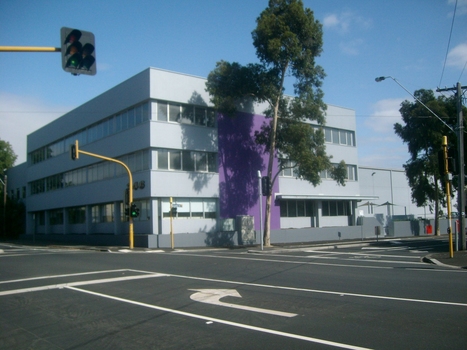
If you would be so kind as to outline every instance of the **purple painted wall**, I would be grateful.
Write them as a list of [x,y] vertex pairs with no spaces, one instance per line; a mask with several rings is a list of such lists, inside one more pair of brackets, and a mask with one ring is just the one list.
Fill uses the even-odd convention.
[[[264,116],[245,113],[239,113],[236,118],[218,116],[218,144],[219,166],[219,201],[221,218],[234,218],[238,215],[250,215],[255,217],[255,229],[259,230],[260,226],[258,171],[261,171],[262,176],[266,175],[269,154],[264,151],[264,147],[259,146],[255,143],[254,132],[260,130],[261,126],[266,120]],[[271,213],[271,229],[280,229],[280,208],[278,202],[274,203],[274,195]],[[278,193],[278,179],[273,186],[273,193]],[[277,159],[274,165],[273,176],[278,171]],[[263,203],[263,219],[264,221],[265,201],[266,197],[262,197]]]

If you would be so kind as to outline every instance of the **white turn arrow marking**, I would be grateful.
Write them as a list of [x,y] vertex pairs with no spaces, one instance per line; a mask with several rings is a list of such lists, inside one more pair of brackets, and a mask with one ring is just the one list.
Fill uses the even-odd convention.
[[222,302],[220,299],[227,296],[236,297],[241,298],[241,295],[234,289],[189,289],[196,292],[190,296],[190,299],[200,302],[215,305],[250,311],[268,314],[285,317],[293,317],[297,316],[297,314],[278,311],[260,308],[246,306]]

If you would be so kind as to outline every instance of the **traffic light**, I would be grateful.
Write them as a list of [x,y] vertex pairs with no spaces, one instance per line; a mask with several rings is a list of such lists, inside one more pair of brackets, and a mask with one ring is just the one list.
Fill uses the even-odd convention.
[[457,150],[453,148],[448,148],[448,171],[453,174],[457,174],[457,170],[456,166],[457,160]]
[[261,182],[262,192],[263,196],[267,196],[271,195],[271,187],[270,178],[267,176],[265,176],[261,178]]
[[79,153],[78,140],[75,140],[75,143],[71,145],[70,150],[70,155],[72,160],[80,159],[79,158]]
[[130,216],[134,218],[138,217],[139,215],[139,208],[135,205],[137,204],[133,203],[131,205],[130,212]]
[[176,217],[177,213],[177,207],[172,207],[171,211],[171,215],[172,217]]
[[444,154],[444,150],[442,149],[438,151],[438,170],[440,174],[440,175],[444,176],[446,172],[445,165]]
[[61,46],[62,66],[65,71],[77,75],[81,74],[90,75],[96,75],[95,42],[95,38],[93,33],[76,29],[61,27]]

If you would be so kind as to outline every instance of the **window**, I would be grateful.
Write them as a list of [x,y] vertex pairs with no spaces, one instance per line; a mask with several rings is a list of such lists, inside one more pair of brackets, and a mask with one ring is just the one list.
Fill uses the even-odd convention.
[[169,152],[170,168],[172,170],[181,170],[181,156],[180,151],[171,151]]
[[[173,218],[184,218],[203,219],[201,218],[210,219],[215,219],[217,216],[217,203],[216,199],[200,199],[174,198],[172,203],[176,203],[180,206],[177,208],[177,212]],[[164,218],[170,218],[170,203],[168,199],[162,201],[162,210]]]
[[284,168],[281,173],[281,176],[292,177],[296,177],[297,175],[295,168],[294,163],[290,160],[285,160],[283,159],[281,163],[283,164]]
[[[61,139],[53,143],[34,151],[29,154],[29,159],[32,164],[35,164],[41,162],[69,151],[71,145],[77,140],[81,146],[85,145],[126,129],[131,128],[145,121],[149,120],[149,103],[143,103],[122,113],[106,118],[99,122],[93,125]],[[167,112],[165,112],[165,116],[167,116]]]
[[206,109],[201,107],[197,107],[196,105],[195,110],[195,124],[205,126],[206,124]]
[[207,156],[205,152],[194,152],[195,157],[196,161],[196,171],[202,172],[206,172],[207,170]]
[[99,223],[100,221],[100,207],[97,205],[93,206],[92,206],[91,210],[92,214],[92,223]]
[[113,222],[114,220],[114,207],[113,203],[108,203],[110,204],[105,204],[101,206],[101,222]]
[[169,104],[169,121],[174,122],[179,122],[180,120],[180,105]]
[[128,124],[128,128],[133,128],[135,125],[135,110],[133,109],[129,109],[127,112]]
[[343,130],[341,130],[340,133],[340,144],[347,145],[347,132]]
[[337,144],[339,144],[339,131],[335,129],[333,129],[332,132],[332,143]]
[[63,210],[61,209],[57,209],[59,210],[53,210],[49,211],[49,224],[52,225],[62,225],[64,221],[63,220]]
[[313,202],[309,200],[281,200],[280,205],[280,217],[313,217],[314,215],[313,206]]
[[208,168],[208,172],[218,172],[217,159],[217,153],[209,153],[207,154]]
[[183,160],[183,170],[188,171],[194,171],[195,169],[195,164],[194,153],[189,151],[184,151],[182,152]]
[[67,209],[68,215],[68,220],[70,224],[81,224],[85,223],[86,219],[85,211],[85,207],[72,207],[74,208],[69,208]]
[[194,106],[190,105],[186,106],[182,106],[182,117],[180,121],[181,123],[188,124],[194,124]]
[[343,145],[351,146],[355,146],[355,135],[353,131],[344,130],[340,129],[330,128],[325,127],[324,130],[325,138],[325,142]]
[[168,169],[168,151],[164,150],[159,150],[157,151],[158,161],[158,169]]
[[356,181],[357,179],[357,167],[354,165],[347,165],[347,179],[351,181]]
[[[190,151],[186,150],[182,151],[176,150],[157,149],[157,165],[154,167],[161,170],[181,170],[186,171],[209,172],[218,172],[217,159],[217,153],[212,152]],[[149,168],[149,154],[146,152],[143,156],[143,164],[146,164]]]
[[349,202],[347,201],[323,201],[322,204],[322,215],[325,216],[345,216],[349,215],[350,212],[349,207]]
[[168,113],[167,104],[158,102],[157,105],[158,106],[157,111],[157,120],[162,121],[167,121],[168,119]]

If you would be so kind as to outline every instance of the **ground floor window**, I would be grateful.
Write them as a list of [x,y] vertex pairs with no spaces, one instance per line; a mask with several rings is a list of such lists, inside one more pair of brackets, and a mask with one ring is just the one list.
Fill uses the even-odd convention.
[[[174,210],[172,213],[172,218],[208,218],[215,219],[217,216],[217,200],[212,198],[208,199],[180,198],[174,198],[173,201],[174,206],[176,206],[176,213]],[[162,210],[164,218],[170,218],[170,199],[162,199]]]
[[114,222],[114,204],[112,203],[106,203],[108,204],[103,204],[92,206],[92,223],[103,223]]
[[49,224],[52,225],[61,225],[64,223],[63,210],[61,209],[56,209],[58,210],[53,210],[49,211]]
[[323,201],[322,204],[322,216],[346,216],[350,215],[350,210],[349,208],[350,202],[346,201],[340,201],[334,200],[336,201]]
[[281,200],[280,205],[280,217],[310,217],[314,216],[313,202],[309,200]]
[[85,207],[73,207],[67,209],[68,215],[68,222],[71,224],[80,224],[85,223],[86,219],[86,214]]

